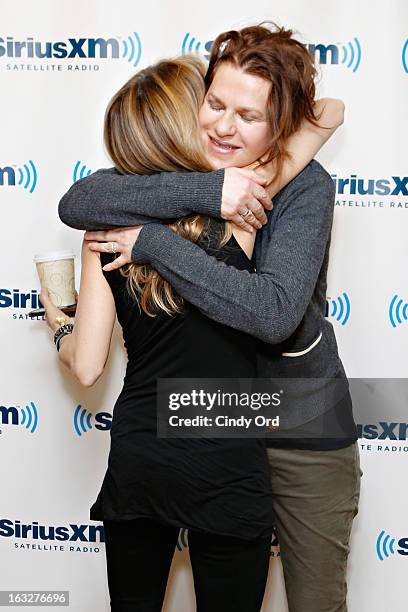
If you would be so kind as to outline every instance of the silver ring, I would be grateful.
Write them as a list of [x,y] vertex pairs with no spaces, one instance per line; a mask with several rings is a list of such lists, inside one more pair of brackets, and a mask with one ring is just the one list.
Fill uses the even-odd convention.
[[113,245],[115,244],[112,242],[108,243],[111,245],[111,251],[112,253],[116,253],[116,250],[115,250]]
[[245,218],[251,211],[248,209],[247,208],[246,212],[242,213],[241,216]]

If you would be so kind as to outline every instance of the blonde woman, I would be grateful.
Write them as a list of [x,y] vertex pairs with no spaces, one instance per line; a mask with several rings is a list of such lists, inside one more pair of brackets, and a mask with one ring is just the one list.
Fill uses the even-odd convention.
[[[116,314],[122,328],[128,359],[123,388],[114,407],[108,468],[99,494],[90,512],[91,519],[104,521],[108,578],[112,611],[160,612],[180,525],[189,529],[189,549],[199,612],[257,612],[261,608],[267,575],[273,518],[269,468],[263,439],[163,439],[156,436],[156,378],[235,378],[256,376],[256,340],[251,336],[210,319],[174,291],[170,284],[148,265],[132,264],[114,272],[103,272],[102,267],[114,260],[114,254],[91,252],[84,241],[82,251],[82,274],[75,324],[69,334],[59,329],[61,312],[53,306],[45,292],[40,293],[50,328],[57,333],[60,359],[84,386],[92,386],[104,371]],[[204,97],[204,67],[198,59],[189,57],[161,62],[136,74],[122,87],[109,104],[105,119],[105,144],[119,172],[146,175],[162,172],[204,172],[212,170],[198,128],[197,116]],[[234,268],[253,274],[253,236],[243,235],[229,224],[197,214],[170,224],[170,230],[195,243]],[[316,133],[311,140],[295,138],[292,165],[282,167],[289,181],[315,153]],[[247,145],[248,163],[256,161],[263,153],[255,140]],[[266,104],[267,88],[254,90],[255,104]],[[267,196],[261,187],[257,197]],[[319,139],[320,146],[331,132]],[[269,144],[267,126],[264,144]]]

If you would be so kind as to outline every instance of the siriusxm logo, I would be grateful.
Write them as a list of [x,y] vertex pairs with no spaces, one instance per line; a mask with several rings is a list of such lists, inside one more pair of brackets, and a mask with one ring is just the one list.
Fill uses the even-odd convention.
[[359,178],[356,174],[352,174],[347,178],[340,178],[335,174],[331,174],[337,193],[341,195],[345,194],[350,195],[375,195],[408,196],[408,176],[404,177],[394,176],[388,178],[375,179],[377,178]]
[[361,438],[371,440],[382,440],[407,441],[408,423],[400,422],[380,422],[375,424],[357,424],[358,436]]
[[83,164],[79,159],[75,164],[72,177],[74,183],[83,178],[89,176],[92,172],[93,171],[85,166],[87,165]]
[[80,404],[78,404],[74,412],[73,419],[74,429],[77,435],[81,436],[92,429],[92,417],[95,422],[95,429],[102,431],[107,431],[111,429],[112,419],[112,415],[107,412],[99,412],[94,415]]
[[27,190],[31,193],[35,190],[37,183],[37,172],[36,167],[33,161],[29,159],[28,163],[25,163],[20,166],[13,165],[0,167],[0,186],[16,186],[21,187]]
[[[184,548],[188,548],[188,528],[180,528],[176,545],[177,549],[181,552]],[[271,546],[270,557],[277,557],[281,554],[275,549],[279,548],[279,543],[278,538],[276,532],[274,532],[271,541]]]
[[[356,36],[352,40],[346,43],[324,44],[321,43],[307,44],[306,47],[316,61],[321,64],[341,65],[355,72],[357,71],[360,65],[362,56],[361,44]],[[197,39],[188,31],[183,38],[181,49],[182,55],[191,53],[202,54],[208,61],[210,56],[213,40],[209,40],[203,43]]]
[[408,537],[402,538],[398,540],[398,544],[399,548],[395,550],[396,539],[388,534],[383,530],[380,533],[377,538],[376,545],[376,553],[379,560],[383,561],[393,555],[397,552],[399,555],[406,556],[408,555]]
[[400,299],[397,293],[392,298],[390,304],[388,312],[391,324],[395,329],[399,325],[408,320],[408,302],[401,298]]
[[346,43],[324,44],[320,43],[308,44],[307,47],[312,56],[314,57],[315,61],[321,64],[341,65],[355,72],[357,71],[360,65],[362,54],[360,42],[356,36],[352,40]]
[[349,318],[351,309],[350,300],[347,293],[343,292],[343,294],[334,299],[329,297],[327,298],[326,303],[326,310],[325,314],[326,318],[331,317],[340,322],[344,326],[347,322]]
[[49,541],[51,540],[75,542],[105,542],[104,530],[102,525],[97,526],[84,524],[80,525],[76,524],[70,524],[67,526],[60,526],[40,525],[36,520],[29,524],[22,523],[18,520],[14,521],[9,519],[0,519],[0,536],[6,538],[14,537],[20,539],[25,539]]
[[408,74],[408,38],[407,38],[404,43],[402,50],[402,63],[404,71]]
[[184,548],[188,548],[188,529],[184,528],[181,528],[179,532],[177,543],[176,545],[178,550],[180,551]]
[[36,309],[43,306],[39,298],[37,290],[33,289],[28,293],[20,291],[19,289],[14,289],[12,290],[5,288],[0,289],[0,308],[10,308],[10,307],[18,309]]
[[[344,326],[347,322],[350,316],[351,308],[350,300],[347,293],[344,292],[336,298],[327,297],[325,315],[326,318],[333,318],[339,322]],[[394,328],[408,321],[408,302],[402,298],[400,298],[398,294],[394,294],[390,302],[388,309],[388,317],[391,324]]]
[[3,425],[11,425],[22,426],[27,429],[32,433],[34,433],[38,424],[38,412],[34,402],[31,402],[24,407],[19,406],[21,405],[11,406],[0,406],[0,423]]
[[181,51],[183,55],[193,53],[199,54],[205,52],[204,56],[208,61],[210,56],[212,46],[214,41],[209,39],[206,43],[202,43],[193,36],[188,32],[185,36],[182,43]]
[[272,533],[271,545],[270,550],[270,557],[272,558],[276,558],[280,557],[280,545],[278,537],[276,530]]
[[32,36],[24,40],[16,40],[11,36],[0,38],[0,58],[4,57],[8,58],[65,59],[125,59],[135,67],[136,67],[140,60],[142,49],[141,41],[138,33],[134,31],[128,36],[124,38],[71,38],[60,41],[37,41]]

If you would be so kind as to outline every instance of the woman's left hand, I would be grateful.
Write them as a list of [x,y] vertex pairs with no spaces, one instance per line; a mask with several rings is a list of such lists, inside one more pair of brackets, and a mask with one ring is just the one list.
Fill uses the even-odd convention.
[[[68,317],[64,312],[54,305],[50,298],[48,288],[43,288],[39,295],[40,300],[44,307],[46,316],[46,320],[49,327],[54,332],[63,324],[61,319],[65,319],[65,323],[74,323],[74,318]],[[79,295],[75,291],[76,302]],[[56,321],[59,317],[61,321]]]
[[120,268],[128,263],[132,263],[132,250],[143,226],[144,225],[135,225],[137,226],[109,229],[111,230],[89,231],[85,232],[84,238],[87,243],[88,248],[93,251],[102,252],[112,252],[121,254],[114,261],[102,267],[104,271],[111,271]]

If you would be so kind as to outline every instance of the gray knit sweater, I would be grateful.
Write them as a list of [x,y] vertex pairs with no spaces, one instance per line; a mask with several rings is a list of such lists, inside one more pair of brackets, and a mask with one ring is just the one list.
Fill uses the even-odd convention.
[[301,339],[297,342],[298,332],[290,345],[293,350],[304,349],[324,321],[326,278],[334,202],[334,185],[329,175],[316,160],[312,162],[274,198],[274,210],[269,215],[268,223],[258,234],[256,244],[256,275],[234,269],[208,255],[198,246],[176,235],[163,225],[151,222],[158,219],[167,220],[196,212],[219,217],[223,176],[223,170],[210,173],[166,173],[150,176],[123,176],[113,169],[101,170],[73,185],[60,201],[58,214],[65,224],[78,229],[100,229],[146,223],[133,250],[133,260],[137,262],[149,262],[189,301],[196,305],[211,318],[254,335],[267,342],[276,344],[285,341],[295,333],[310,307],[314,314],[310,323],[303,321]]
[[[59,202],[59,216],[65,224],[78,229],[101,229],[138,224],[145,224],[132,251],[133,261],[149,263],[187,300],[212,319],[260,338],[259,376],[278,378],[345,378],[332,325],[325,319],[326,283],[335,192],[332,179],[319,163],[314,160],[274,198],[274,208],[268,215],[268,223],[257,234],[255,249],[256,274],[238,270],[212,257],[197,245],[175,234],[159,221],[178,218],[195,212],[220,217],[221,198],[224,170],[207,173],[165,173],[151,176],[121,175],[114,169],[101,170],[74,184]],[[308,404],[304,402],[292,411],[296,423],[305,422],[328,409],[324,402],[316,401],[317,394]]]

